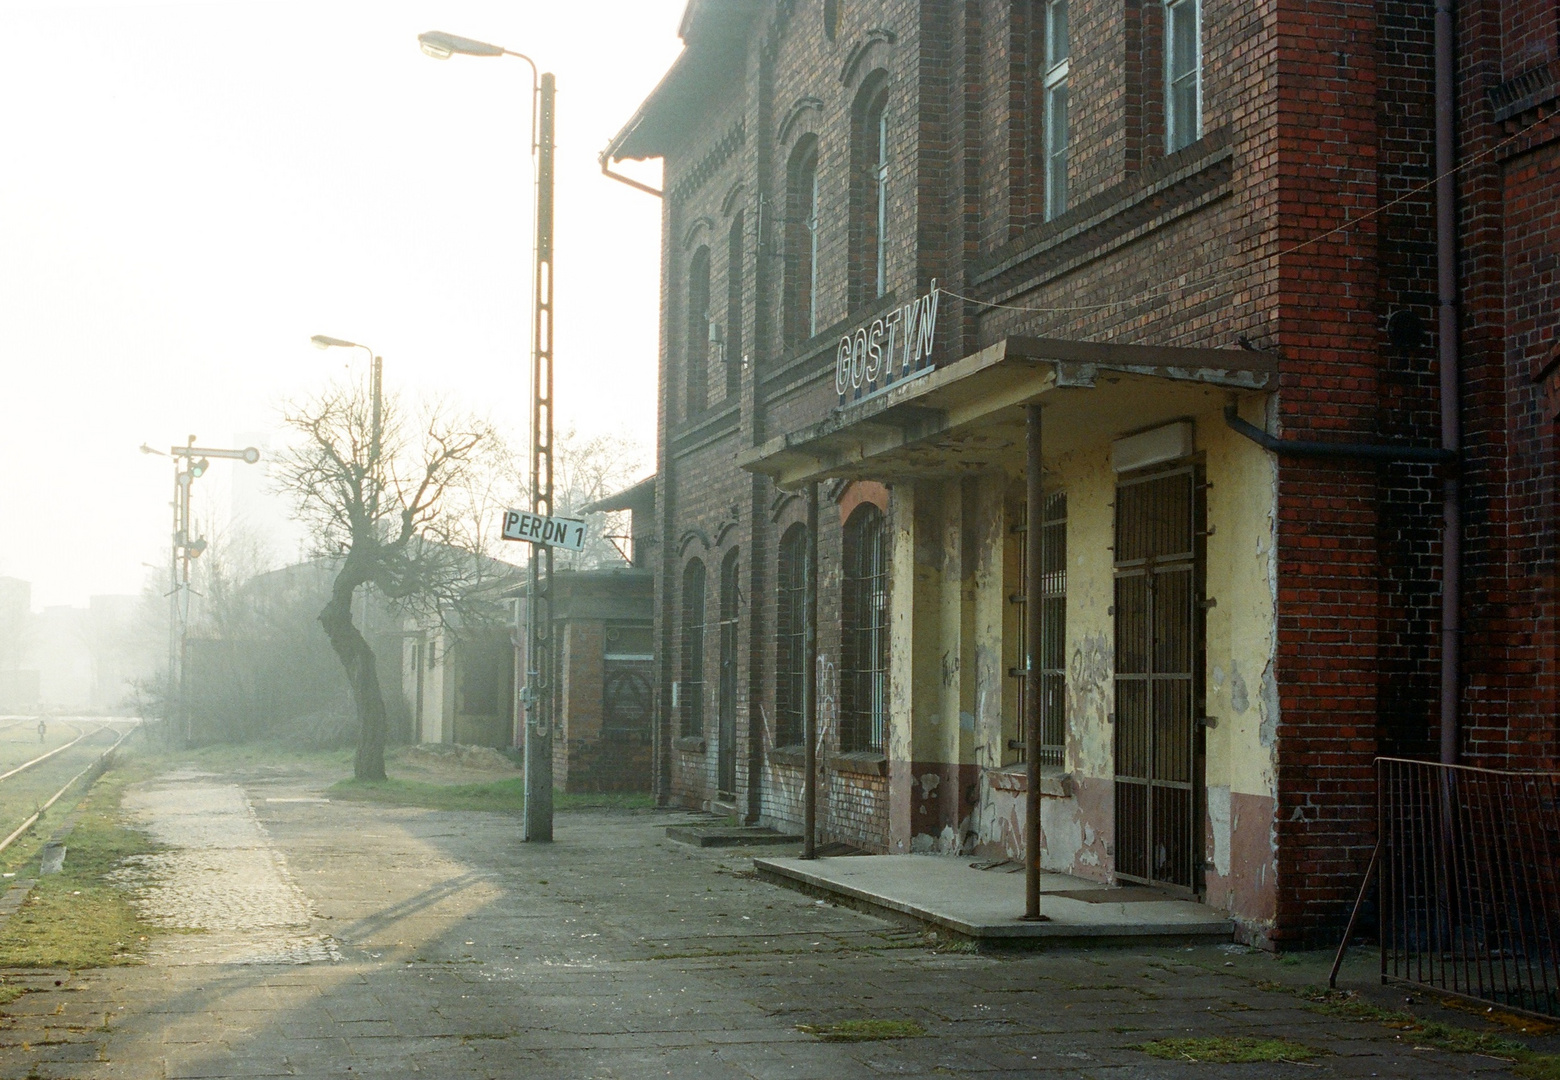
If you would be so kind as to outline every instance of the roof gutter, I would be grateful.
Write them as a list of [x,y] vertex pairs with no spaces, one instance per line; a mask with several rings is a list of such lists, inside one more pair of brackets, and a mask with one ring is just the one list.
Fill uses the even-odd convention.
[[612,170],[610,166],[612,153],[618,144],[616,139],[599,156],[600,166],[602,175],[638,190],[659,198],[664,198],[664,191]]
[[1458,455],[1456,449],[1378,444],[1284,439],[1273,436],[1239,417],[1236,404],[1226,405],[1224,413],[1227,426],[1271,452],[1282,456],[1326,459],[1445,464],[1455,461]]

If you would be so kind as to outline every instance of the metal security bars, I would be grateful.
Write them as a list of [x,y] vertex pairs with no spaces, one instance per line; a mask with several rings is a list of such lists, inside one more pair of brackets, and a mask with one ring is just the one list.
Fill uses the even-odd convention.
[[1381,977],[1546,1016],[1560,1016],[1560,784],[1552,773],[1508,772],[1382,757],[1378,764]]
[[706,588],[706,574],[703,562],[695,557],[686,564],[683,576],[681,623],[681,683],[677,693],[680,712],[680,736],[695,737],[704,735],[704,651]]
[[[1041,765],[1061,766],[1064,760],[1066,728],[1065,712],[1066,533],[1067,503],[1066,492],[1056,492],[1046,496],[1043,507],[1042,572],[1042,629],[1039,653],[1042,689]],[[1029,653],[1026,616],[1028,569],[1027,546],[1019,540],[1017,576],[1018,590],[1009,597],[1016,610],[1016,653],[1019,664],[1008,673],[1018,681],[1016,737],[1009,741],[1008,748],[1016,753],[1018,763],[1025,760],[1028,682],[1022,665]],[[1022,523],[1013,531],[1021,539],[1028,530]],[[1021,506],[1017,516],[1021,523],[1027,515]]]
[[888,661],[889,657],[887,537],[880,509],[865,503],[854,511],[846,525],[844,541],[842,701],[840,743],[845,752],[883,748],[888,707]]
[[780,541],[777,566],[775,681],[775,719],[774,746],[781,747],[801,745],[803,741],[803,694],[806,652],[804,637],[806,585],[807,535],[805,526],[799,523],[788,528]]
[[1200,886],[1201,716],[1201,589],[1202,551],[1200,495],[1195,468],[1187,467],[1117,482],[1115,540],[1115,825],[1117,878],[1194,890]]

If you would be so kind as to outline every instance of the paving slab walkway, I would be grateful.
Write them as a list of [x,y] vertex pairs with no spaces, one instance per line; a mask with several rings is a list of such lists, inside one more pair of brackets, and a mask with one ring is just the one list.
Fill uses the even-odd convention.
[[[927,937],[883,920],[763,882],[744,853],[693,848],[666,839],[664,827],[685,814],[561,813],[554,845],[521,844],[515,817],[323,801],[332,776],[279,768],[223,777],[178,771],[132,791],[126,812],[167,842],[167,859],[139,862],[130,882],[151,915],[202,929],[163,938],[143,966],[86,971],[4,973],[31,991],[5,1007],[0,1029],[0,1077],[90,1080],[279,1076],[336,1077],[713,1078],[1000,1077],[1173,1078],[1456,1077],[1508,1073],[1509,1062],[1417,1047],[1399,1031],[1319,1013],[1287,987],[1323,979],[1327,956],[1281,961],[1228,944],[989,955],[929,947]],[[1134,1047],[1154,1038],[1187,1036],[1285,1036],[1319,1053],[1310,1064],[1206,1065],[1153,1059]],[[926,1034],[883,1042],[825,1042],[798,1027],[850,1020],[908,1020]],[[1368,953],[1351,960],[1344,981],[1379,996]]]

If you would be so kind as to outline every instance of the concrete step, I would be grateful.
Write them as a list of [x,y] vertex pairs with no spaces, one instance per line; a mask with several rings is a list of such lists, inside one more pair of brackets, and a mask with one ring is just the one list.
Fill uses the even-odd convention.
[[666,835],[675,841],[697,847],[722,847],[796,845],[801,843],[802,837],[798,834],[784,834],[767,827],[743,826],[703,823],[667,826]]

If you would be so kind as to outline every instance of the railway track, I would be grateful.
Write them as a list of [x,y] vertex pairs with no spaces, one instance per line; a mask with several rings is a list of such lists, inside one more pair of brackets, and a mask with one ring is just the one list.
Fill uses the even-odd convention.
[[137,726],[136,722],[107,721],[88,718],[47,720],[48,731],[41,743],[32,741],[37,734],[37,718],[26,718],[0,724],[0,845],[0,853],[25,834],[45,812],[102,763],[108,752],[118,747]]

